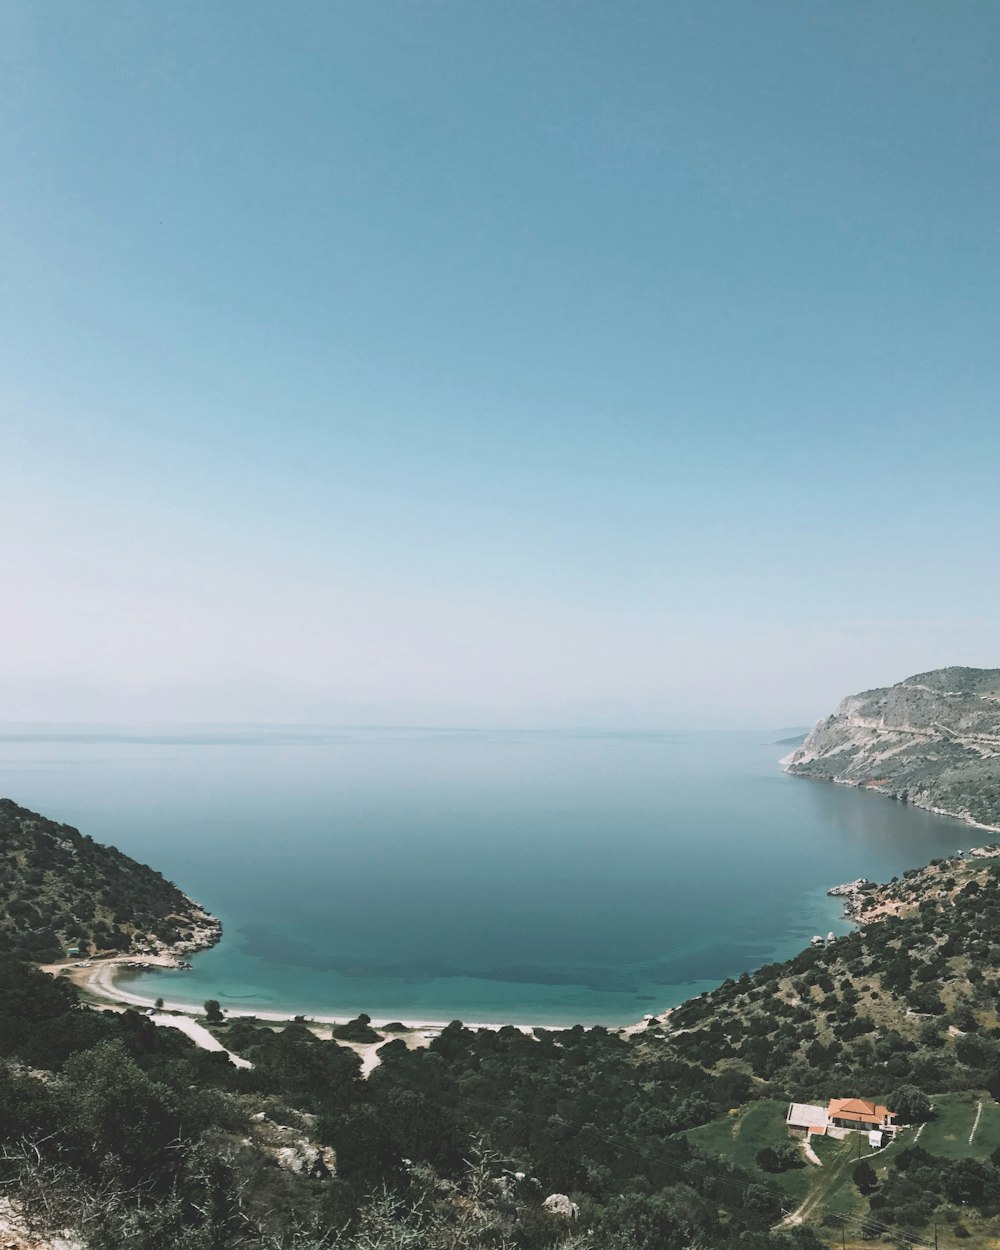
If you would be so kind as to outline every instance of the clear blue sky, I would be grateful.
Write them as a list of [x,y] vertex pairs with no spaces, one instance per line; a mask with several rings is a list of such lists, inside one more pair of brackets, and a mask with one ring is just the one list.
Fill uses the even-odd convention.
[[844,693],[947,663],[1000,664],[1000,421],[1000,4],[964,0],[631,2],[139,3],[0,3],[1,262],[0,712],[7,718],[237,718],[663,726],[790,725],[815,719]]

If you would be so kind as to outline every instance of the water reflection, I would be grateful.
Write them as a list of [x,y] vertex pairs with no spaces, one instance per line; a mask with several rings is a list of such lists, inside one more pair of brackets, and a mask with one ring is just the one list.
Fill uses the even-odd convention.
[[958,847],[978,845],[992,836],[949,817],[943,817],[867,789],[803,778],[789,778],[804,787],[816,818],[836,830],[845,842],[880,853],[896,862],[909,859],[909,866],[919,866],[934,858],[951,853]]
[[223,944],[199,957],[192,973],[137,979],[143,991],[198,1003],[208,997],[310,1010],[402,1014],[404,1007],[432,1018],[621,1022],[634,1016],[636,996],[667,1006],[724,978],[799,950],[811,934],[838,928],[839,904],[825,895],[827,887],[862,875],[881,880],[982,838],[978,831],[863,790],[785,776],[777,765],[781,749],[768,737],[743,734],[629,734],[371,730],[245,727],[139,731],[63,729],[21,737],[8,729],[0,749],[0,792],[152,864],[224,918]]

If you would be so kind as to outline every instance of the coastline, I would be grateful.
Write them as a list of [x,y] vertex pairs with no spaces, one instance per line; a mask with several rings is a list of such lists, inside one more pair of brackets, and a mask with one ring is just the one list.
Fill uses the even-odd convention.
[[[178,968],[179,960],[169,955],[137,956],[127,954],[94,961],[65,961],[41,966],[49,974],[70,979],[90,1005],[105,1009],[124,1010],[134,1008],[190,1018],[200,1017],[204,1011],[190,1003],[165,1000],[159,1009],[153,996],[135,993],[118,985],[117,977],[141,967],[148,970]],[[903,914],[913,903],[904,900],[898,882],[876,884],[861,877],[855,881],[827,889],[826,895],[844,899],[843,918],[858,927]],[[954,854],[907,873],[908,883],[942,896],[940,873],[949,871],[961,878],[961,885],[985,867],[985,862],[1000,856],[1000,842]],[[317,1028],[347,1024],[352,1017],[345,1015],[313,1015],[291,1011],[258,1010],[251,1007],[223,1008],[226,1019],[251,1018],[272,1023],[289,1023],[299,1020]],[[393,1017],[371,1019],[372,1028],[383,1029],[389,1024],[400,1024],[407,1032],[435,1034],[452,1022],[444,1020]],[[666,1027],[677,1005],[609,1030],[627,1038],[639,1034],[654,1021]],[[497,1030],[510,1027],[529,1035],[536,1029],[556,1030],[574,1025],[471,1021],[461,1021],[466,1028]],[[952,882],[949,894],[959,887]]]
[[[837,775],[817,776],[795,771],[796,758],[803,749],[808,738],[801,745],[779,759],[778,765],[786,775],[808,781],[829,783],[862,790],[899,802],[899,795],[878,782],[855,779]],[[988,824],[973,817],[967,812],[959,812],[935,806],[923,797],[918,790],[915,794],[907,794],[903,801],[908,805],[933,814],[953,819],[970,827],[993,833],[1000,833],[1000,825]]]
[[[56,976],[65,976],[75,984],[85,999],[91,999],[95,1006],[120,1009],[139,1008],[143,1010],[154,1009],[157,1001],[154,997],[134,993],[116,983],[118,977],[141,966],[148,970],[178,968],[177,962],[166,957],[124,955],[88,962],[89,966],[79,966],[80,960],[41,965],[43,971]],[[289,1011],[258,1010],[251,1007],[223,1008],[227,1019],[249,1018],[278,1023],[290,1023],[302,1014]],[[442,1030],[449,1024],[449,1020],[407,1019],[395,1016],[370,1020],[373,1028],[382,1028],[391,1023],[398,1023],[411,1030]],[[498,1030],[509,1026],[525,1033],[531,1033],[536,1027],[552,1029],[553,1025],[462,1021],[466,1028]],[[204,1015],[203,1009],[189,1003],[163,1000],[162,1012],[192,1017]],[[306,1024],[337,1026],[348,1023],[353,1017],[345,1015],[324,1015],[303,1015]]]
[[[216,945],[222,937],[222,924],[199,903],[184,894],[189,919],[196,919],[195,932],[185,941],[173,944],[137,945],[133,952],[107,955],[90,960],[63,961],[43,966],[46,972],[72,980],[87,1003],[98,1009],[153,1011],[160,996],[148,983],[140,994],[122,982],[129,973],[188,968],[187,956]],[[281,1008],[247,1005],[223,1006],[227,1019],[252,1018],[277,1024],[301,1020],[320,1028],[345,1024],[365,1008],[348,1013],[314,1015],[293,1005]],[[895,913],[894,901],[880,893],[891,890],[891,885],[875,887],[865,881],[865,893],[846,898],[842,918],[854,927]],[[580,1018],[524,1022],[493,1018],[489,1021],[461,1020],[467,1028],[495,1030],[511,1027],[529,1035],[534,1029],[559,1030],[579,1025],[593,1027]],[[447,1027],[453,1018],[431,1018],[412,1015],[412,1003],[409,1015],[384,1015],[371,1021],[374,1028],[384,1028],[388,1023],[401,1024],[407,1031],[433,1033]],[[667,1026],[672,1013],[681,1003],[668,997],[671,1007],[651,1011],[638,1021],[619,1018],[619,1022],[602,1024],[609,1032],[629,1036],[640,1032],[654,1022]],[[205,1014],[199,1002],[164,999],[162,1011],[181,1018],[196,1019]],[[991,830],[965,816],[937,810],[914,801],[912,805],[937,815],[947,816],[965,825]],[[817,893],[847,894],[847,887],[816,886]],[[865,786],[839,778],[829,778],[839,784],[882,792],[877,786]],[[778,761],[786,775],[797,776],[789,767],[794,751]],[[979,847],[961,857],[1000,853]],[[692,985],[684,1001],[698,996],[700,986]],[[877,897],[883,906],[873,906]]]
[[[163,1000],[162,1006],[157,1008],[157,996],[136,993],[119,985],[118,977],[139,970],[171,970],[186,966],[177,955],[158,952],[154,954],[122,954],[94,960],[67,960],[40,966],[47,974],[72,980],[86,1005],[99,1009],[124,1010],[135,1009],[194,1020],[204,1015],[202,1008],[189,1002]],[[878,884],[862,879],[827,889],[826,895],[844,898],[843,919],[858,927],[898,915],[907,909],[894,882]],[[963,883],[989,860],[1000,855],[1000,842],[955,854],[908,873],[912,883],[929,888],[940,889],[939,871],[946,870],[962,875]],[[222,1008],[227,1019],[249,1018],[279,1025],[299,1021],[314,1029],[347,1024],[353,1017],[346,1015],[324,1015],[236,1006]],[[412,1017],[371,1018],[371,1027],[382,1030],[389,1024],[399,1024],[410,1035],[424,1035],[425,1041],[449,1025],[449,1020]],[[509,1027],[529,1035],[537,1029],[550,1031],[573,1027],[577,1022],[562,1024],[545,1023],[461,1021],[465,1028],[497,1031]],[[681,1003],[629,1023],[605,1028],[624,1037],[637,1036],[653,1022],[669,1027],[670,1017]],[[216,943],[208,941],[202,949]]]
[[[178,956],[161,952],[154,954],[124,954],[83,961],[64,961],[40,966],[44,972],[73,981],[86,1005],[99,1009],[126,1010],[132,1008],[195,1020],[205,1014],[200,1006],[187,1002],[162,1000],[162,1007],[157,1007],[158,996],[137,993],[122,986],[118,979],[129,972],[171,970],[187,966]],[[896,882],[876,883],[861,878],[826,890],[826,896],[844,899],[842,918],[856,928],[902,914],[907,908]],[[937,874],[946,870],[960,875],[964,884],[986,861],[1000,856],[1000,842],[950,855],[906,874],[911,883],[937,891],[941,884]],[[249,1018],[276,1024],[304,1021],[309,1027],[322,1028],[346,1024],[353,1018],[349,1015],[315,1015],[290,1009],[282,1011],[236,1006],[222,1008],[227,1019]],[[431,1036],[448,1026],[451,1020],[396,1016],[370,1019],[372,1028],[381,1029],[396,1023],[409,1033]],[[537,1029],[550,1031],[574,1027],[580,1020],[563,1024],[462,1020],[465,1028],[497,1030],[510,1027],[529,1035]],[[668,1027],[671,1014],[682,1004],[643,1016],[641,1020],[604,1028],[625,1037],[634,1037],[654,1022]]]
[[918,869],[909,870],[901,880],[878,884],[863,878],[831,888],[827,895],[845,899],[843,916],[857,927],[908,914],[914,909],[913,893],[921,900],[951,901],[970,880],[977,880],[983,876],[986,864],[1000,856],[1000,842],[942,857]]
[[[895,801],[899,801],[894,793],[876,784],[838,776],[822,777],[814,777],[793,771],[786,761],[791,761],[791,756],[786,756],[779,762],[787,775],[807,781],[838,785],[865,791]],[[932,814],[953,819],[964,825],[990,833],[1000,833],[1000,825],[989,825],[972,817],[967,813],[961,813],[934,806],[928,802],[922,801],[919,796],[905,799],[907,805]]]

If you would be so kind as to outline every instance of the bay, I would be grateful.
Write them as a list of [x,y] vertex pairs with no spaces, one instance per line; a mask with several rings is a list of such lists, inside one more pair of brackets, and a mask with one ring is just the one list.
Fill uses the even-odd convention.
[[150,863],[223,920],[222,944],[195,957],[193,971],[139,974],[130,989],[194,1004],[212,997],[231,1007],[345,1016],[364,1011],[378,1020],[623,1024],[675,1004],[725,979],[800,950],[814,933],[847,931],[829,886],[861,876],[880,881],[977,841],[976,830],[863,791],[788,777],[780,771],[778,734],[724,733],[519,732],[275,726],[7,726],[0,729],[0,793]]

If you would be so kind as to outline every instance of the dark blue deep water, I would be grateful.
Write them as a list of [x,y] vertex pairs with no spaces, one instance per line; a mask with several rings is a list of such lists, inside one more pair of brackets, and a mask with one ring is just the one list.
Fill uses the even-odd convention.
[[846,929],[827,887],[862,875],[881,880],[977,840],[974,830],[858,790],[786,777],[776,734],[499,732],[243,727],[125,729],[9,726],[0,730],[0,793],[105,841],[158,868],[224,920],[224,942],[196,958],[193,972],[140,975],[131,987],[172,1000],[337,1015],[367,1011],[374,1019],[624,1023],[678,1002],[724,979],[800,949],[814,933]]

